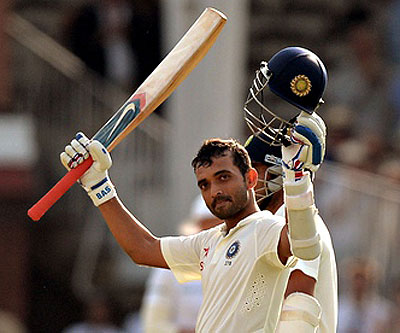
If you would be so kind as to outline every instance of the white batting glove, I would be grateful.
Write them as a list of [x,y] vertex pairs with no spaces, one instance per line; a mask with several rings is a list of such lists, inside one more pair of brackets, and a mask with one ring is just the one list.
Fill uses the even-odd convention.
[[116,196],[116,191],[108,176],[108,170],[112,164],[112,160],[110,154],[100,142],[96,140],[89,140],[83,133],[78,132],[70,144],[65,147],[65,151],[60,154],[60,158],[63,165],[68,170],[75,168],[91,155],[93,159],[93,164],[78,181],[86,191],[96,207]]
[[309,170],[313,172],[317,171],[323,161],[325,153],[326,131],[326,127],[323,119],[314,112],[311,115],[305,112],[301,112],[299,116],[297,117],[295,125],[290,131],[290,139],[292,144],[287,147],[282,146],[282,161],[285,177],[295,181],[301,179],[305,170]]

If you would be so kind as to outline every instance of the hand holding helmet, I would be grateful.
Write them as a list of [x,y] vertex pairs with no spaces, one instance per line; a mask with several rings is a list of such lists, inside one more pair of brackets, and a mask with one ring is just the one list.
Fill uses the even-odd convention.
[[294,127],[290,129],[290,138],[291,144],[288,146],[282,146],[282,162],[286,174],[291,173],[292,177],[299,178],[304,170],[309,170],[313,172],[316,172],[323,161],[325,153],[326,137],[326,127],[323,119],[314,112],[311,115],[305,112],[301,112],[297,118]]
[[[307,112],[310,116],[323,102],[323,95],[325,91],[328,79],[326,69],[320,58],[315,54],[309,50],[299,47],[288,47],[281,50],[271,57],[268,62],[262,60],[260,68],[257,72],[244,106],[244,118],[247,124],[253,133],[262,133],[269,138],[271,145],[279,146],[285,143],[288,132],[293,126],[292,118],[294,118],[299,111],[303,111],[300,117],[302,119]],[[271,101],[272,96],[269,96],[268,91],[279,97],[290,105],[296,107],[286,111],[282,110],[282,107],[286,108],[286,103],[281,104],[279,112],[272,110],[268,105]]]

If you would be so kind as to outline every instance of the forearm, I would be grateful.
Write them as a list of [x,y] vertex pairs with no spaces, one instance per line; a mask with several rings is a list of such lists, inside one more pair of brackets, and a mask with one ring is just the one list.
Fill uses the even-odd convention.
[[291,272],[287,286],[285,294],[285,298],[289,295],[296,292],[301,292],[307,294],[311,296],[314,296],[314,292],[316,283],[316,280],[310,276],[309,276],[304,273],[299,269],[295,269],[295,270]]
[[287,218],[289,230],[289,237],[293,254],[297,257],[306,260],[312,260],[318,257],[321,252],[320,236],[318,233],[316,226],[316,222],[317,210],[315,206],[313,191],[313,185],[311,181],[310,175],[307,171],[300,179],[295,181],[292,179],[285,178],[284,183],[284,199],[287,211]]
[[99,208],[110,230],[123,250],[131,257],[134,262],[141,265],[168,268],[161,251],[160,239],[156,237],[131,214],[121,202],[117,196],[99,206]]
[[69,170],[77,166],[90,156],[93,158],[93,164],[80,178],[80,184],[88,194],[95,206],[99,207],[102,214],[107,223],[110,230],[123,250],[130,256],[135,263],[150,266],[168,268],[161,252],[160,240],[151,234],[149,230],[142,225],[124,206],[117,196],[116,191],[108,176],[108,170],[111,166],[112,162],[110,154],[100,142],[96,140],[90,140],[80,131],[60,155],[61,163]]

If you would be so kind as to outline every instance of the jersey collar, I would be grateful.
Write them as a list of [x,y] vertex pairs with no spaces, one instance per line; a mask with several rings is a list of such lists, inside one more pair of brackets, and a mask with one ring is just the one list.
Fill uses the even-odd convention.
[[252,222],[256,221],[260,218],[264,218],[267,216],[272,216],[271,212],[267,210],[263,211],[259,211],[252,214],[241,220],[234,228],[230,229],[229,233],[227,233],[227,227],[225,223],[224,223],[219,226],[221,234],[225,237],[229,235],[229,236],[238,231],[238,230]]

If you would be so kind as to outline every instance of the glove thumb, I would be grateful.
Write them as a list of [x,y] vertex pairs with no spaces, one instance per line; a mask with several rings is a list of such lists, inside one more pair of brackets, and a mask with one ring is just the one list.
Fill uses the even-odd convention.
[[93,162],[93,167],[98,171],[105,171],[109,169],[112,165],[112,160],[110,154],[103,145],[99,141],[95,140],[92,140],[86,147],[93,159],[94,163]]

